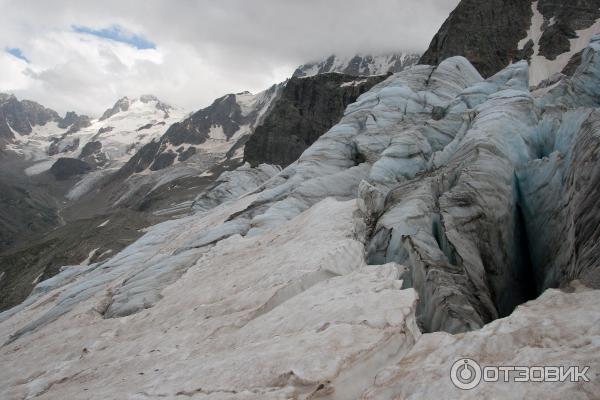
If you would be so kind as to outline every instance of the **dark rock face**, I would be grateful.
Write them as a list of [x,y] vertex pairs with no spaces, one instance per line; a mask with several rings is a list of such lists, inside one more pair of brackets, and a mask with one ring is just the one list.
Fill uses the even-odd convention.
[[177,154],[170,152],[164,152],[166,153],[161,153],[155,158],[153,163],[151,167],[152,170],[160,170],[172,165],[177,156]]
[[22,135],[26,135],[32,132],[32,126],[39,125],[44,125],[50,121],[60,121],[60,117],[55,111],[46,108],[37,103],[27,100],[19,101],[14,95],[0,94],[0,140],[8,141],[15,138],[10,128]]
[[258,126],[246,144],[244,152],[244,160],[255,166],[263,163],[280,165],[284,167],[295,161],[302,153],[306,149],[331,127],[340,120],[346,107],[376,84],[384,80],[387,76],[377,76],[364,78],[334,73],[304,78],[293,78],[289,80],[280,97],[270,113],[265,119],[262,125]]
[[80,139],[76,138],[67,144],[61,142],[68,137],[69,132],[67,132],[59,138],[52,138],[52,142],[50,144],[48,148],[48,155],[52,156],[58,154],[62,152],[68,152],[75,151],[79,147]]
[[102,149],[102,143],[98,141],[90,141],[83,147],[79,156],[79,158],[84,158],[89,156],[98,151]]
[[568,63],[562,71],[562,74],[569,76],[573,76],[574,73],[577,68],[581,63],[582,60],[583,50],[579,52],[574,54],[571,58]]
[[74,133],[82,128],[90,126],[91,122],[89,117],[85,115],[81,115],[81,116],[74,112],[67,112],[64,118],[58,123],[58,128],[65,129],[69,128],[68,133]]
[[577,34],[568,25],[563,22],[552,25],[547,28],[540,39],[540,46],[539,53],[543,55],[550,60],[554,60],[557,56],[570,50],[570,43],[569,39],[577,38]]
[[102,143],[99,141],[91,141],[86,143],[82,149],[80,154],[78,158],[94,168],[102,167],[106,165],[109,161],[106,155],[102,150]]
[[116,177],[121,178],[125,178],[135,173],[141,172],[148,168],[154,161],[160,148],[160,141],[151,141],[151,142],[143,146],[137,153],[133,155],[121,169],[116,173]]
[[123,97],[116,102],[113,107],[106,110],[102,115],[99,120],[102,121],[109,118],[114,115],[120,112],[128,110],[130,105],[130,101],[128,97]]
[[[469,59],[484,77],[491,76],[512,62],[523,59],[529,59],[533,54],[533,42],[527,44],[524,49],[518,49],[519,42],[526,37],[532,18],[532,0],[492,0],[488,1],[470,0],[462,0],[442,26],[433,39],[428,49],[421,58],[420,63],[436,65],[448,57],[461,55]],[[558,55],[571,51],[569,39],[578,37],[575,31],[589,28],[600,16],[600,0],[577,0],[571,1],[539,0],[537,8],[544,18],[543,33],[539,43],[539,54],[550,60],[555,60]]]
[[57,222],[57,218],[53,201],[49,198],[39,186],[31,186],[26,184],[24,179],[13,179],[3,176],[0,180],[0,214],[0,252],[29,236],[36,232],[44,230],[54,226]]
[[356,76],[361,76],[380,75],[399,72],[418,62],[420,54],[408,54],[398,53],[392,54],[375,56],[371,55],[356,55],[348,59],[341,59],[334,55],[330,56],[326,59],[318,62],[308,63],[297,68],[292,77],[304,77],[333,72]]
[[11,129],[22,135],[27,135],[31,133],[34,126],[42,126],[51,121],[57,122],[59,128],[64,129],[70,128],[66,133],[72,133],[91,124],[89,117],[72,112],[67,112],[64,118],[61,118],[58,113],[35,102],[27,100],[19,101],[14,95],[0,94],[0,142],[6,142],[12,140],[14,136]]
[[226,137],[230,138],[249,118],[244,117],[234,94],[228,94],[214,101],[210,106],[195,113],[189,118],[179,123],[174,124],[166,131],[165,136],[171,144],[178,146],[185,143],[196,144],[202,144],[208,137],[211,127],[215,125],[221,126]]
[[428,49],[419,60],[423,64],[436,65],[451,56],[461,55],[467,58],[484,77],[491,76],[506,66],[513,60],[519,59],[518,55],[518,44],[520,40],[526,37],[532,16],[530,0],[462,0],[444,23],[433,39]]
[[92,169],[90,165],[83,161],[77,159],[71,158],[60,158],[51,166],[50,171],[54,176],[58,180],[66,180],[81,174],[88,172]]
[[[543,27],[544,31],[540,41],[540,54],[552,61],[559,55],[570,50],[570,46],[569,39],[577,38],[576,30],[581,30],[590,27],[600,16],[600,1],[596,0],[575,0],[566,2],[554,0],[539,0],[537,8],[544,17],[545,23]],[[554,21],[551,25],[549,21]]]

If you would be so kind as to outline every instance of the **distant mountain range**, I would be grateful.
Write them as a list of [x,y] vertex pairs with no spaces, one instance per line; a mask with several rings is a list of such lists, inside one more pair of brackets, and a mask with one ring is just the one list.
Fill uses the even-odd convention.
[[302,65],[295,70],[292,77],[304,77],[333,72],[356,76],[363,76],[382,75],[399,72],[417,63],[421,54],[411,53],[391,53],[393,54],[373,55],[363,55],[345,56],[332,55],[323,60],[313,62]]

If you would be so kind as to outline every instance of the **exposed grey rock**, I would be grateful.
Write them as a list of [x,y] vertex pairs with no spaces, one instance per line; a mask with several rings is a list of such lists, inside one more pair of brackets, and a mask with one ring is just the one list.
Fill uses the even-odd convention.
[[254,166],[262,163],[279,165],[284,167],[295,161],[303,152],[342,117],[345,108],[373,86],[385,79],[385,76],[376,76],[363,78],[335,73],[329,73],[303,78],[291,78],[287,83],[271,112],[267,116],[262,125],[258,126],[246,144],[244,150],[244,160]]
[[108,109],[104,112],[100,118],[100,122],[107,119],[120,112],[126,111],[128,110],[130,106],[130,102],[129,98],[126,96],[117,101],[113,106],[113,107]]
[[[570,40],[578,37],[576,31],[590,28],[600,17],[600,0],[581,0],[569,1],[541,0],[534,2],[543,19],[542,32],[538,45],[540,50],[534,55],[534,41],[527,42],[523,48],[519,48],[519,42],[526,38],[529,28],[536,29],[533,25],[536,21],[532,17],[532,0],[494,0],[488,1],[462,0],[444,23],[433,39],[429,47],[420,60],[423,64],[437,64],[449,56],[461,55],[469,59],[484,77],[491,76],[511,63],[523,59],[531,60],[532,56],[537,55],[544,57],[550,62],[556,60],[559,55],[567,53],[577,53],[582,48],[572,49]],[[538,78],[538,82],[548,77]],[[555,72],[562,70],[562,66]]]
[[60,121],[60,117],[55,111],[46,108],[37,103],[26,100],[20,101],[13,95],[3,94],[0,98],[0,140],[7,142],[14,138],[11,129],[22,135],[26,135],[32,132],[32,126],[37,125],[44,125],[50,121]]
[[484,77],[491,76],[506,66],[513,60],[517,58],[519,41],[526,36],[532,16],[530,0],[491,0],[487,1],[471,0],[462,0],[444,23],[432,40],[428,49],[420,59],[420,63],[436,65],[448,57],[459,55],[466,57]]
[[19,101],[14,95],[0,94],[0,141],[7,143],[14,139],[13,130],[20,135],[28,135],[32,132],[32,128],[36,126],[43,126],[52,121],[57,123],[58,128],[63,129],[68,129],[67,133],[73,133],[82,128],[90,125],[90,120],[88,116],[78,114],[74,112],[67,112],[64,118],[61,118],[58,113],[35,102],[27,100],[23,100]]
[[537,8],[544,17],[546,25],[540,40],[540,54],[545,56],[548,60],[553,60],[560,54],[570,51],[570,40],[578,37],[576,31],[588,28],[600,18],[600,0],[575,0],[567,2],[554,0],[539,0]]
[[90,165],[81,160],[70,158],[61,157],[55,162],[50,169],[50,171],[54,176],[58,180],[66,180],[81,174],[88,172],[92,169]]
[[90,126],[91,122],[89,117],[85,115],[81,115],[81,116],[74,112],[67,112],[64,118],[58,123],[58,127],[64,129],[68,129],[67,133],[74,133],[78,131],[82,128]]
[[100,168],[106,165],[109,161],[106,156],[106,155],[102,150],[102,142],[98,141],[88,141],[81,150],[78,158],[88,164],[94,168]]

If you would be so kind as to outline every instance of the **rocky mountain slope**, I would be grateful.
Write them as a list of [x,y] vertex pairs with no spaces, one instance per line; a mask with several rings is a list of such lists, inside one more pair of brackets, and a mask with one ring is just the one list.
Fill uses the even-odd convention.
[[302,65],[295,70],[292,77],[306,77],[333,72],[356,76],[361,76],[382,75],[399,72],[417,63],[421,55],[414,53],[401,53],[384,54],[380,55],[366,55],[342,56],[332,55],[323,60],[313,62]]
[[494,0],[483,2],[475,0],[462,0],[433,39],[428,49],[421,58],[420,62],[426,64],[436,64],[451,56],[460,55],[465,56],[485,76],[490,76],[517,60],[528,59],[531,67],[531,84],[535,85],[561,71],[572,73],[580,59],[581,52],[595,33],[600,33],[600,0],[576,0],[567,2],[550,0]]
[[35,102],[27,100],[23,100],[19,101],[14,95],[0,93],[0,145],[4,148],[8,145],[35,136],[37,130],[44,131],[57,129],[76,131],[83,127],[88,126],[90,123],[88,116],[80,116],[73,112],[68,112],[63,119],[55,111],[45,107]]
[[[64,268],[58,275],[40,283],[24,303],[0,314],[0,354],[3,364],[20,366],[1,370],[1,396],[9,398],[152,398],[185,396],[212,399],[349,398],[377,399],[446,397],[467,398],[593,398],[600,389],[597,375],[600,337],[598,307],[600,236],[597,204],[600,103],[600,36],[596,36],[581,56],[581,61],[572,76],[531,91],[527,61],[514,63],[485,80],[464,57],[452,57],[432,66],[420,65],[394,75],[372,87],[347,108],[341,120],[303,152],[299,159],[265,182],[246,185],[249,193],[213,208],[153,226],[138,241],[103,262]],[[590,365],[591,382],[567,382],[559,386],[543,383],[506,385],[483,383],[470,392],[454,388],[448,375],[453,361],[466,355],[491,365]],[[231,192],[231,177],[208,191]]]
[[261,125],[257,127],[246,143],[244,150],[244,160],[255,166],[262,163],[278,165],[285,167],[296,160],[303,152],[307,148],[332,126],[340,120],[346,107],[377,83],[385,79],[386,75],[381,75],[361,78],[356,76],[332,73],[300,78],[292,77],[286,84],[281,94]]
[[210,106],[196,112],[181,122],[173,124],[161,137],[142,148],[122,169],[121,173],[129,175],[133,173],[141,173],[147,169],[157,171],[184,161],[197,154],[204,156],[211,154],[223,156],[233,149],[237,142],[252,133],[255,127],[262,122],[262,118],[281,91],[282,85],[273,85],[272,87],[255,95],[248,92],[229,94],[215,100]]

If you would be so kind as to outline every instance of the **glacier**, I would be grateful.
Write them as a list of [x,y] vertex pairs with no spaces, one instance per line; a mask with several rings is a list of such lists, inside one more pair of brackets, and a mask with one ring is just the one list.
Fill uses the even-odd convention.
[[[176,398],[180,396],[208,399],[379,399],[439,397],[492,398],[503,396],[545,398],[593,398],[600,390],[598,380],[600,341],[598,318],[600,211],[598,206],[600,133],[600,36],[594,36],[572,78],[564,77],[550,86],[530,89],[528,63],[519,61],[485,80],[464,57],[450,57],[437,66],[418,65],[388,77],[347,108],[342,120],[307,149],[297,161],[280,171],[267,165],[254,170],[246,166],[227,174],[194,201],[194,213],[153,226],[139,240],[102,263],[66,267],[56,276],[38,284],[26,302],[0,314],[0,361],[15,368],[0,370],[1,398]],[[501,365],[590,365],[593,376],[590,383],[502,385],[481,385],[469,392],[453,388],[448,374],[453,361],[464,356],[480,357],[484,362]]]

